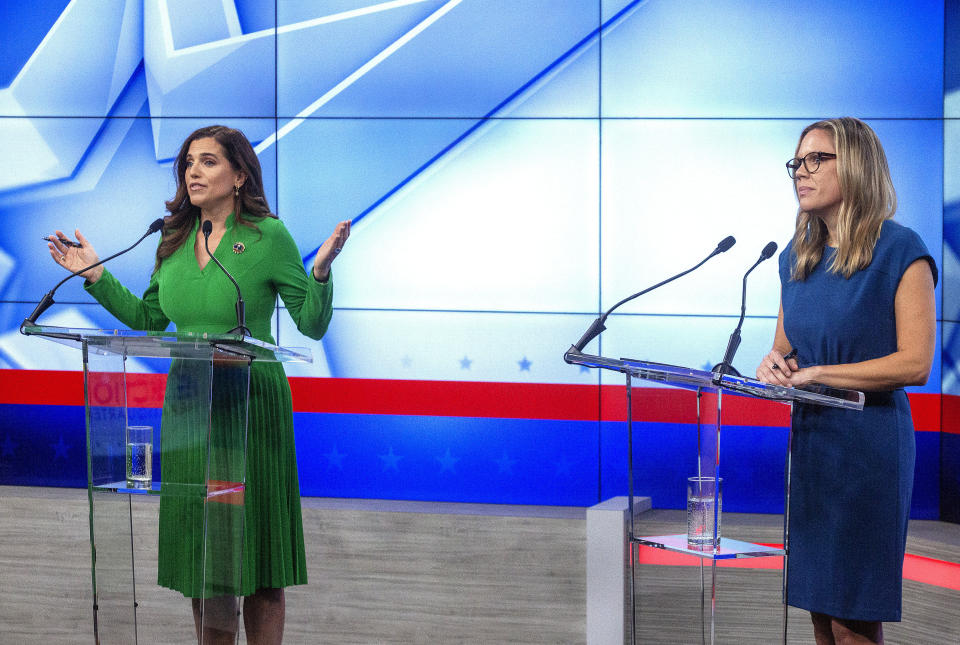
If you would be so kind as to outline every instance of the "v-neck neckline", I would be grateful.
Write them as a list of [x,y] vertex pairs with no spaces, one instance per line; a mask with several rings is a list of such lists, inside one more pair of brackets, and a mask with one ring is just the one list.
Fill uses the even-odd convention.
[[[196,246],[198,239],[198,235],[203,238],[200,228],[201,219],[198,217],[194,225],[192,234],[194,239],[194,248],[192,251],[193,262],[199,273],[202,274],[212,262],[212,258],[208,258],[206,264],[201,267],[200,263],[196,253]],[[234,215],[231,213],[226,219],[224,233],[214,249],[212,249],[211,256],[215,257],[221,247],[224,240],[230,232],[233,225]],[[201,252],[206,252],[205,244],[201,244]]]

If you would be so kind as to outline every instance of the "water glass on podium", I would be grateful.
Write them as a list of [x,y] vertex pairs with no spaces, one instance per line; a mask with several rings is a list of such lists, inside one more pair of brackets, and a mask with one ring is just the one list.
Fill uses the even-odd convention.
[[[718,480],[712,477],[704,477],[697,476],[688,478],[687,491],[687,538],[688,548],[697,550],[710,551],[719,546],[722,504],[722,477]],[[714,535],[715,518],[716,520],[716,535]]]
[[152,485],[152,463],[153,431],[152,426],[144,426],[135,425],[126,427],[126,480],[128,488],[150,489]]

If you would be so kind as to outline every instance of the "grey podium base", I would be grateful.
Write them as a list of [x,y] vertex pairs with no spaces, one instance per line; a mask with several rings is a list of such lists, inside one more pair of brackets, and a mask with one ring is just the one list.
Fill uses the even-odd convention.
[[[586,619],[587,645],[624,644],[632,641],[632,616],[630,598],[630,559],[629,530],[630,522],[627,496],[611,498],[587,509],[586,516],[587,547],[586,552],[586,588],[587,604]],[[650,497],[638,497],[634,499],[634,516],[650,509],[652,505]]]

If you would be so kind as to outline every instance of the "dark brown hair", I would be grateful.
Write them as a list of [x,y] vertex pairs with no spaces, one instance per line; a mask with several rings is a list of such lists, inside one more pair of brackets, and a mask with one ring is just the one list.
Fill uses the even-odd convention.
[[163,259],[171,255],[184,244],[200,214],[200,209],[190,202],[184,177],[187,166],[186,159],[191,143],[197,139],[212,138],[220,144],[224,151],[226,159],[234,170],[243,172],[246,178],[234,200],[234,213],[239,223],[259,230],[254,221],[266,217],[278,218],[271,212],[264,194],[261,167],[253,147],[241,131],[224,126],[214,125],[198,129],[189,135],[183,143],[173,166],[177,189],[174,197],[165,203],[166,209],[170,214],[164,218],[163,238],[157,249],[154,271],[158,269]]

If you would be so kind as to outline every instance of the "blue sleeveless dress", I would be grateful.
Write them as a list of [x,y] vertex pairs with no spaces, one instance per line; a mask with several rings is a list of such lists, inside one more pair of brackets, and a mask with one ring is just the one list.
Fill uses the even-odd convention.
[[[902,570],[914,475],[915,441],[909,402],[903,388],[888,392],[868,392],[863,412],[803,405],[794,408],[787,604],[846,620],[895,621],[901,620]],[[889,355],[897,350],[894,299],[901,277],[908,266],[921,257],[929,262],[936,283],[938,269],[917,233],[893,221],[885,221],[870,265],[847,279],[826,270],[836,250],[826,247],[821,261],[804,282],[791,281],[792,243],[779,256],[785,334],[797,352],[800,366],[853,363]]]

